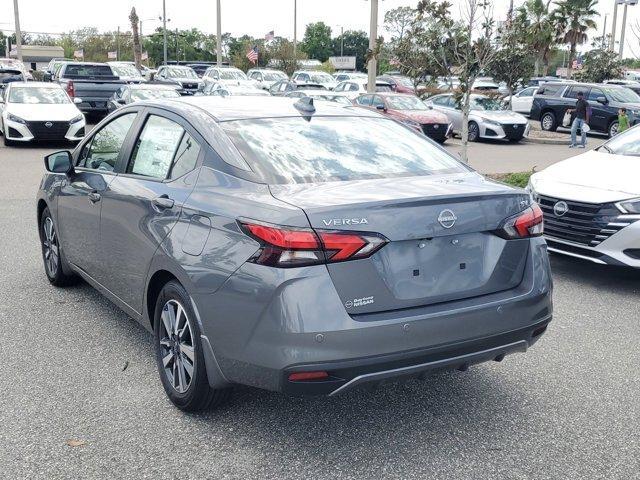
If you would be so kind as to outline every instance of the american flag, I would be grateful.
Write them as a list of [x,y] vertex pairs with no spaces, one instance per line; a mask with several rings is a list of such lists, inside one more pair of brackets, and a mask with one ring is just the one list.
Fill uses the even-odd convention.
[[269,32],[265,35],[265,41],[269,41],[274,40],[274,30],[273,30]]
[[257,46],[254,45],[252,49],[250,49],[246,56],[249,60],[250,61],[255,64],[257,62],[258,58],[258,50]]

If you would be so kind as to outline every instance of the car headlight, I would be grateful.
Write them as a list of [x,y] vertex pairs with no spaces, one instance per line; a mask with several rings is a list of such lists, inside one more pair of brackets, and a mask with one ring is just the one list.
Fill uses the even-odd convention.
[[488,119],[484,119],[484,123],[485,123],[489,125],[496,126],[500,126],[502,125],[498,122],[493,120]]
[[636,199],[631,199],[623,201],[616,203],[617,208],[623,213],[632,214],[640,214],[640,198],[634,198]]
[[14,122],[24,124],[28,123],[25,120],[12,114],[9,114],[8,116],[8,120]]
[[81,114],[80,114],[69,121],[70,124],[73,124],[81,121],[84,120],[84,116]]

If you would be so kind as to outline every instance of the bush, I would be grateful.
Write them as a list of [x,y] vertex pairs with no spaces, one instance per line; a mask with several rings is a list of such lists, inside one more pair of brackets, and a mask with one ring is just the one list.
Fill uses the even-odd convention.
[[530,176],[536,171],[532,171],[526,172],[517,172],[505,174],[489,175],[492,178],[498,181],[517,187],[523,188],[527,186]]

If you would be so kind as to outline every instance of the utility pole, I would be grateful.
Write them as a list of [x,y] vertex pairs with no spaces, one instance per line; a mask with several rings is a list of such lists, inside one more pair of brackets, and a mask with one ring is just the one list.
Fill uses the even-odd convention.
[[163,24],[163,45],[164,61],[164,65],[167,65],[168,56],[167,53],[167,39],[166,18],[166,0],[163,0],[163,14],[162,18]]
[[222,65],[222,44],[221,21],[221,0],[217,0],[217,37],[216,35],[217,43],[217,65],[220,66]]
[[20,62],[23,60],[22,51],[22,38],[20,26],[18,0],[13,0],[14,8],[15,26],[16,44],[16,48],[17,58]]
[[604,23],[602,37],[602,47],[603,49],[607,49],[608,45],[607,46],[606,32],[607,22],[607,18],[609,14],[607,12],[604,17]]
[[176,57],[176,62],[179,63],[179,37],[178,28],[176,28],[175,31],[175,39]]
[[294,0],[294,24],[293,45],[293,50],[294,60],[298,61],[297,60],[297,0]]
[[117,29],[116,48],[116,60],[118,61],[120,58],[120,28],[118,25]]
[[608,50],[613,51],[615,47],[616,35],[617,14],[617,10],[618,4],[622,1],[620,0],[614,0],[614,7],[612,23],[612,35],[610,45]]
[[624,4],[623,17],[621,29],[621,34],[619,50],[619,57],[622,61],[623,55],[624,46],[625,38],[625,31],[627,19],[627,9],[630,3],[631,5],[638,3],[631,0],[625,0]]
[[377,36],[378,6],[378,0],[370,0],[371,2],[370,26],[369,43],[369,49],[371,52],[371,56],[368,65],[368,74],[367,93],[375,93],[375,85],[377,69],[377,61],[374,54],[376,48]]
[[345,27],[341,26],[341,46],[340,55],[341,57],[345,55],[343,55],[344,37],[344,28]]

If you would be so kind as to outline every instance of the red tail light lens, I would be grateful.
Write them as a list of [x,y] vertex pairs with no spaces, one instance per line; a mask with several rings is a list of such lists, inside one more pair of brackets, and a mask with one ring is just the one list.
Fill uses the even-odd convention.
[[73,81],[69,81],[67,84],[66,89],[66,91],[71,98],[73,98],[75,95],[75,90]]
[[506,219],[503,223],[501,227],[496,233],[503,238],[510,239],[525,238],[539,236],[543,234],[543,213],[537,203],[533,203],[532,205],[522,212]]
[[254,263],[279,267],[295,267],[338,262],[369,257],[387,243],[387,239],[379,234],[369,233],[315,230],[300,228],[290,228],[240,222],[240,224],[246,233],[261,243],[262,247],[250,260]]

